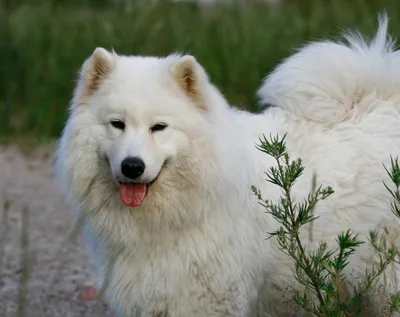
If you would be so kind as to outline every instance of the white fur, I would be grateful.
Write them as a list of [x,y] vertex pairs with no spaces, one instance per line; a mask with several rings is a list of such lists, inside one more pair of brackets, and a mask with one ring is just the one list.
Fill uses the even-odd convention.
[[[101,287],[107,272],[111,271],[106,293],[109,302],[126,316],[163,316],[156,314],[167,313],[169,317],[208,316],[282,316],[289,307],[284,301],[280,288],[295,285],[290,262],[278,249],[274,239],[266,240],[266,233],[277,228],[277,224],[258,203],[250,189],[253,184],[260,188],[265,198],[277,199],[280,194],[278,188],[266,182],[264,171],[275,162],[255,148],[259,137],[287,133],[287,144],[292,158],[302,157],[307,169],[293,190],[296,200],[305,197],[311,188],[311,176],[316,171],[318,184],[331,185],[335,191],[334,195],[319,204],[314,213],[321,216],[313,225],[313,241],[308,241],[307,230],[301,233],[311,250],[321,239],[334,246],[336,236],[350,227],[365,240],[370,229],[388,227],[391,233],[390,239],[399,247],[399,222],[389,210],[389,194],[381,182],[389,180],[381,163],[388,164],[391,155],[398,155],[400,147],[400,57],[386,37],[387,19],[382,19],[377,35],[370,45],[358,36],[348,36],[348,45],[330,42],[312,43],[288,59],[268,77],[259,91],[262,101],[274,105],[262,114],[254,115],[232,109],[209,81],[202,67],[193,59],[176,55],[165,58],[122,56],[112,53],[103,58],[110,70],[88,102],[80,105],[78,94],[85,89],[84,79],[79,82],[69,118],[61,139],[57,154],[57,173],[59,181],[79,212],[87,215],[86,232],[98,263]],[[140,155],[149,167],[144,177],[147,182],[162,172],[140,208],[127,208],[121,201],[117,184],[120,162],[126,155]],[[202,109],[186,93],[171,70],[184,60],[193,62],[195,79],[207,110]],[[353,257],[350,267],[354,279],[363,274],[375,255],[366,242]],[[379,282],[389,291],[398,291],[399,267],[393,264]],[[108,122],[115,117],[123,118],[128,126],[124,132],[115,130]],[[169,124],[168,129],[150,134],[149,127],[160,120]],[[257,308],[257,298],[262,298],[265,307]]]

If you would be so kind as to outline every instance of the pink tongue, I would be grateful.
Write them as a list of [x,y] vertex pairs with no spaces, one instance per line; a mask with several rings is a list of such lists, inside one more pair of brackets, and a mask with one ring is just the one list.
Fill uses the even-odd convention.
[[123,202],[128,206],[133,207],[137,207],[141,205],[145,198],[147,194],[147,186],[148,185],[144,184],[128,183],[130,184],[121,184],[120,187],[120,194]]

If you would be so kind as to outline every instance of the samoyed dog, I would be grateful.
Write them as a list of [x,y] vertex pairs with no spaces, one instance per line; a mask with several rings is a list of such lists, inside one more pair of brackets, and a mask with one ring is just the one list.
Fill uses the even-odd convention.
[[[254,184],[265,198],[276,200],[282,194],[278,187],[266,181],[264,172],[276,161],[255,148],[262,136],[287,134],[286,142],[290,157],[303,159],[305,171],[293,189],[293,198],[304,199],[312,188],[312,176],[317,174],[317,183],[332,186],[336,193],[318,204],[314,212],[320,218],[314,222],[312,240],[306,231],[300,233],[310,251],[322,241],[335,248],[338,233],[351,229],[365,242],[373,228],[386,232],[388,241],[400,247],[400,222],[390,211],[390,196],[382,181],[391,183],[383,165],[390,166],[390,156],[400,153],[400,54],[387,34],[388,19],[382,16],[377,33],[371,41],[356,34],[345,35],[346,42],[321,41],[309,44],[287,59],[266,78],[258,92],[263,103],[271,106],[260,114],[252,114],[231,108],[194,56],[171,55],[165,58],[120,55],[98,47],[83,64],[66,125],[57,150],[57,172],[59,183],[80,215],[84,215],[85,233],[97,264],[99,276],[98,287],[105,287],[105,296],[110,305],[123,316],[167,316],[171,317],[232,316],[240,317],[259,316],[278,317],[295,315],[286,301],[287,292],[297,287],[292,270],[292,261],[279,250],[276,239],[267,239],[267,233],[278,229],[278,224],[259,203],[251,188]],[[348,269],[350,282],[362,276],[378,257],[368,243],[364,243],[351,258]],[[375,291],[398,292],[399,266],[393,263],[377,282]]]

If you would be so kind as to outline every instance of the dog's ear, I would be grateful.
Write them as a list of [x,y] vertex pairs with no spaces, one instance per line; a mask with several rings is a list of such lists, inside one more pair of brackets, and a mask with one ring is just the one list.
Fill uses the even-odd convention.
[[206,110],[207,106],[204,101],[204,90],[208,81],[208,77],[202,66],[201,66],[193,56],[189,55],[181,56],[171,67],[171,72],[175,80],[179,85],[192,100],[202,109]]
[[76,94],[77,100],[79,104],[83,104],[87,103],[89,97],[93,95],[98,88],[101,83],[112,70],[115,66],[115,53],[111,53],[103,48],[96,48],[92,54],[84,63],[81,69],[79,81]]

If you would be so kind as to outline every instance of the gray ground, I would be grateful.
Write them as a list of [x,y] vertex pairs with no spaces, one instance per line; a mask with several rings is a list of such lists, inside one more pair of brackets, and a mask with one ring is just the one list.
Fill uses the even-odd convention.
[[[81,238],[74,245],[68,239],[74,226],[74,218],[54,181],[53,168],[53,145],[45,145],[26,155],[16,146],[0,147],[0,317],[113,317],[102,301],[86,301],[78,298],[84,284],[92,284],[94,277],[94,270]],[[391,317],[386,299],[382,299],[378,296],[382,304],[378,317]],[[24,291],[24,281],[28,283]]]
[[[81,290],[82,286],[93,281],[93,269],[81,239],[75,244],[70,243],[68,239],[74,224],[74,218],[56,185],[53,178],[53,146],[44,146],[27,155],[14,146],[0,148],[0,299],[0,317],[8,317],[21,316],[25,307],[25,317],[70,317],[85,316],[108,317],[112,315],[101,301],[84,301],[77,298]],[[21,281],[27,281],[27,288],[25,292]],[[26,299],[17,295],[26,293]],[[24,238],[23,232],[28,233]]]

